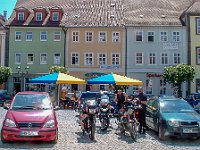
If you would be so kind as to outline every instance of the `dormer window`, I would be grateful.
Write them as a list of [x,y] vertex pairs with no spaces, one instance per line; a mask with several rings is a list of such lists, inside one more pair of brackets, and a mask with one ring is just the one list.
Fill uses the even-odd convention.
[[42,12],[36,12],[36,21],[42,21]]
[[59,21],[59,12],[53,12],[52,15],[52,21]]
[[24,12],[19,12],[18,15],[18,21],[24,21]]

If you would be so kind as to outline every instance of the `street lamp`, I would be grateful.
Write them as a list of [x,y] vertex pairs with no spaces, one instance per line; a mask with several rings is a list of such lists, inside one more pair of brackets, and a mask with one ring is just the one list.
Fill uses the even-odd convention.
[[20,76],[21,80],[21,89],[19,90],[24,91],[25,89],[25,78],[28,74],[28,70],[31,68],[28,66],[27,66],[23,69],[21,69],[21,66],[17,66],[16,68],[18,71],[18,75]]

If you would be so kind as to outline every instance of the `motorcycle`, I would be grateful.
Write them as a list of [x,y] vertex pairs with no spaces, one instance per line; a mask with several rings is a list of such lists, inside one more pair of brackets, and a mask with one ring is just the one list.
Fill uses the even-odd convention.
[[126,130],[127,131],[129,132],[132,139],[136,141],[138,136],[139,125],[140,125],[136,117],[137,117],[137,112],[138,114],[137,107],[133,106],[135,105],[133,104],[129,101],[130,102],[124,102],[123,106],[119,111],[119,117],[118,128],[123,135],[125,135]]
[[86,131],[89,135],[89,137],[91,140],[95,140],[95,136],[96,122],[96,115],[98,112],[98,107],[97,103],[95,99],[89,99],[85,100],[85,101],[83,105],[81,119],[82,117],[82,122],[81,126],[83,133],[84,136],[85,134]]
[[109,118],[110,108],[110,104],[109,97],[106,95],[102,95],[101,98],[99,106],[99,118],[101,126],[100,128],[102,131],[106,131],[109,126],[110,122],[110,116]]

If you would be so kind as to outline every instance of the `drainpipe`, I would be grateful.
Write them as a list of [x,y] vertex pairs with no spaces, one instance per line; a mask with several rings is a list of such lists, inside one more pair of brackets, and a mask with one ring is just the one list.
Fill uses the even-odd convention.
[[127,62],[128,64],[127,59],[127,28],[125,26],[125,75],[126,77],[128,72],[127,71]]
[[66,40],[66,35],[67,37],[66,33],[67,35],[67,29],[64,28],[66,27],[62,27],[62,29],[64,32],[64,67],[66,67],[66,47],[67,49]]

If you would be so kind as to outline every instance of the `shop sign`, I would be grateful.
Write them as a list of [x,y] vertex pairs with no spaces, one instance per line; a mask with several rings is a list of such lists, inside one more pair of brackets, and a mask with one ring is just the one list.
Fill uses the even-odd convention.
[[165,50],[169,50],[172,49],[170,50],[177,49],[178,49],[178,43],[163,43],[163,49]]
[[115,70],[119,69],[119,65],[100,65],[100,69],[109,69],[107,70],[111,69],[115,69]]
[[146,77],[150,78],[151,77],[161,77],[163,75],[156,73],[148,73],[147,72]]

